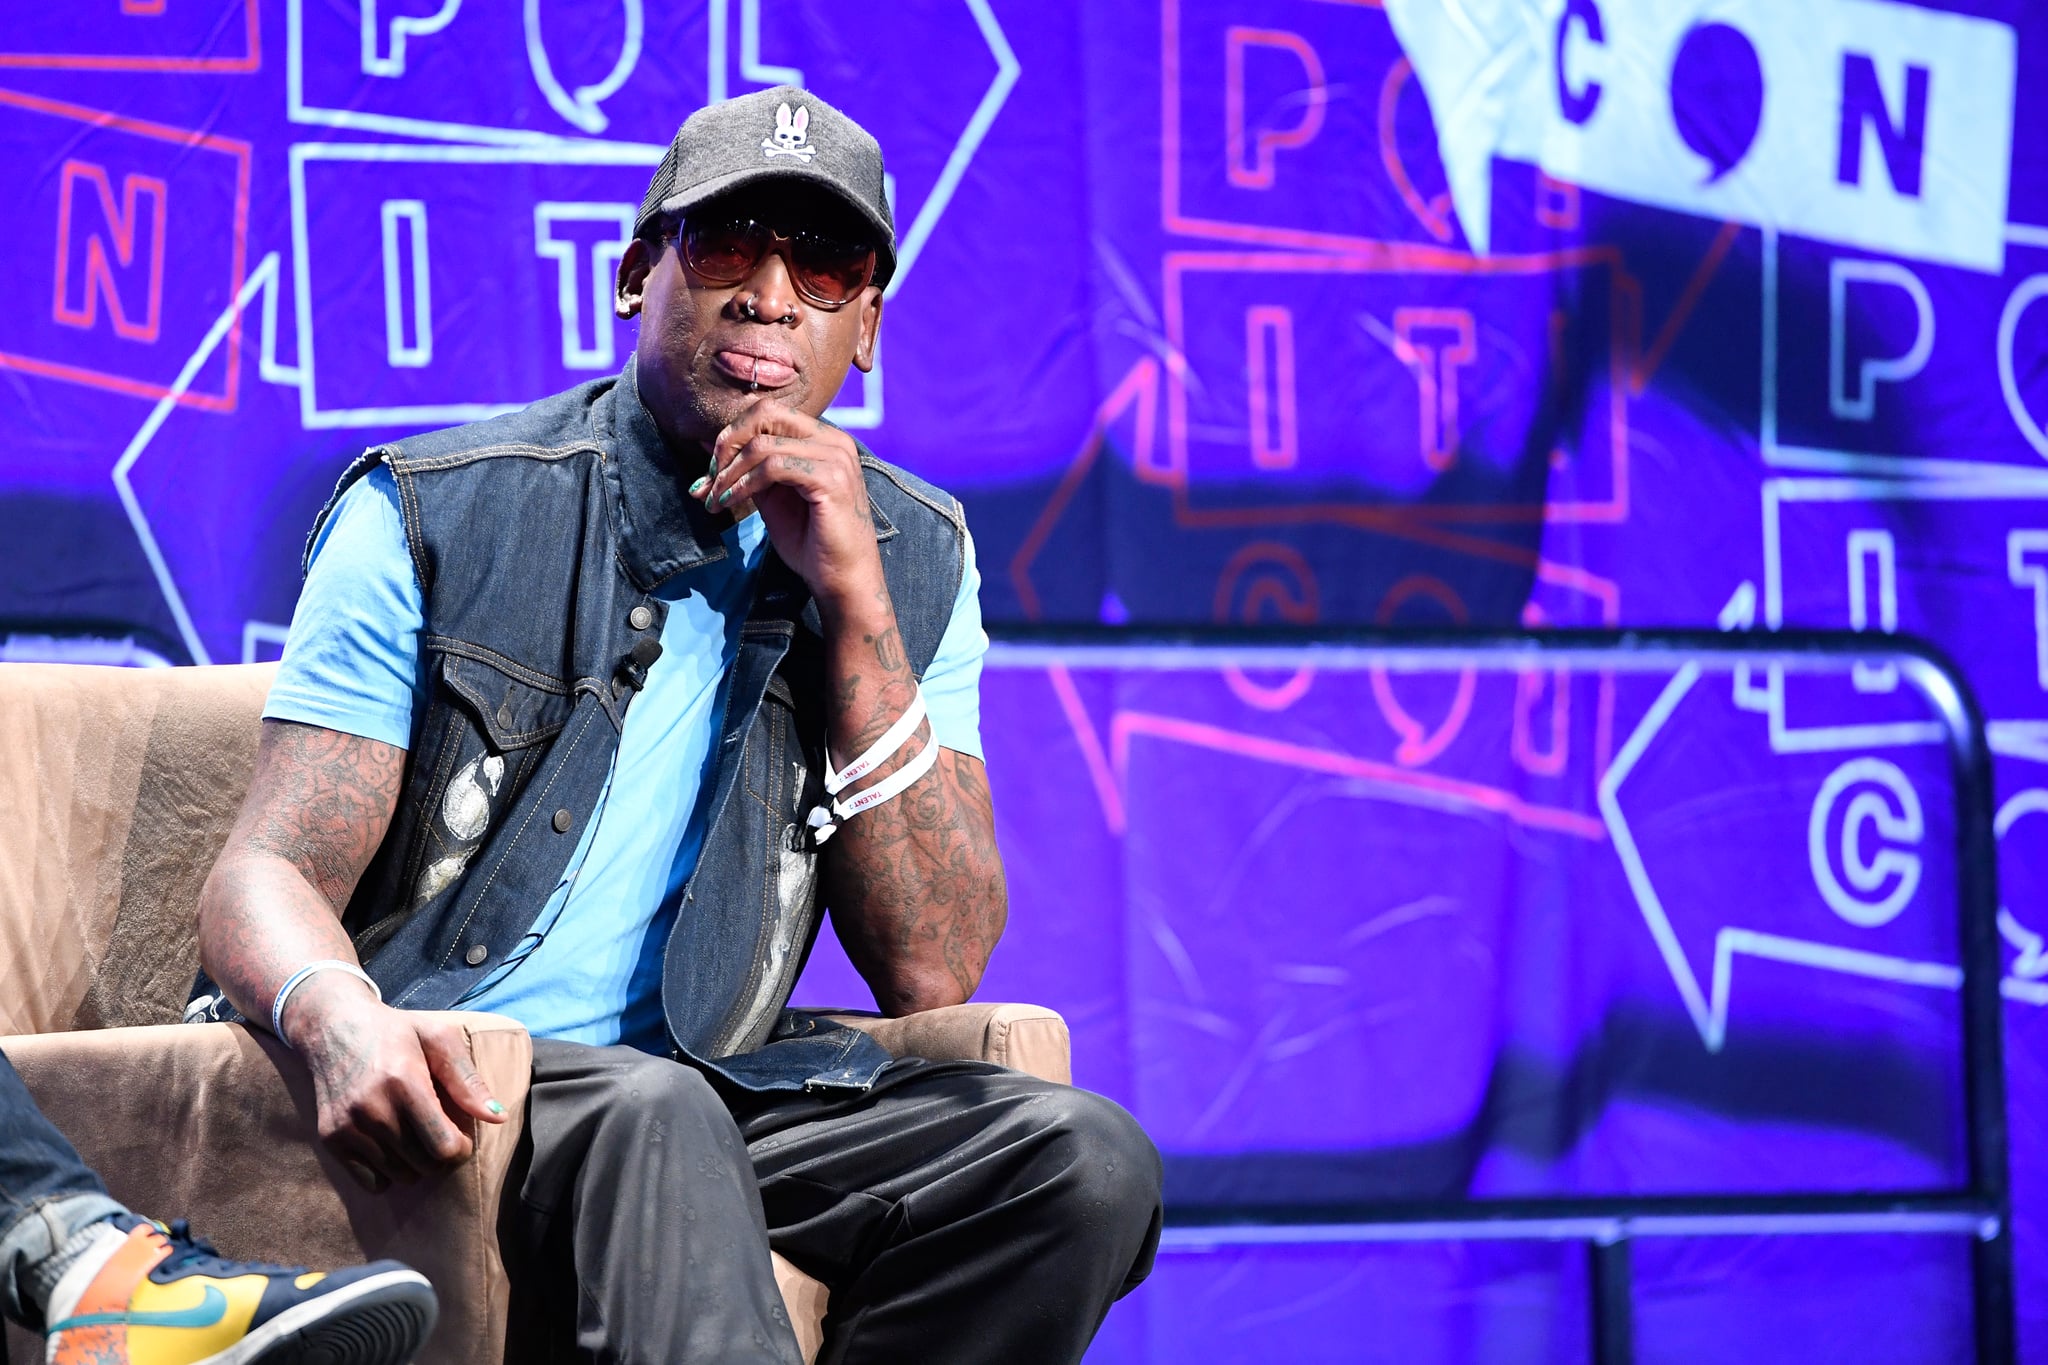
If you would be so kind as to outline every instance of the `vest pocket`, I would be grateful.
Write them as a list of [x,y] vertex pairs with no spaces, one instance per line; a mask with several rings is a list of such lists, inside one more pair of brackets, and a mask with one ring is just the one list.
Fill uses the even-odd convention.
[[543,743],[564,729],[574,704],[567,685],[525,669],[518,678],[482,659],[441,650],[438,673],[444,689],[434,705],[434,717],[446,717],[445,727],[429,725],[443,736],[432,759],[432,779],[422,795],[416,853],[408,859],[406,904],[415,910],[438,897],[460,879],[504,813],[511,808],[544,753]]
[[574,703],[567,684],[524,669],[518,677],[486,661],[452,653],[442,653],[440,673],[444,684],[465,706],[494,750],[500,754],[532,746],[559,733],[566,724]]

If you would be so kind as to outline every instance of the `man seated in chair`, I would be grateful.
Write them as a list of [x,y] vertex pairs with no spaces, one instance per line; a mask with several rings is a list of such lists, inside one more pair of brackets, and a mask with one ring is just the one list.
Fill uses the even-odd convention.
[[323,1139],[368,1186],[415,1179],[468,1155],[467,1124],[503,1120],[454,1031],[412,1011],[474,1008],[518,1018],[535,1037],[527,1135],[501,1215],[517,1350],[547,1359],[790,1365],[799,1353],[771,1271],[771,1246],[830,1288],[824,1360],[878,1364],[1078,1361],[1111,1303],[1148,1273],[1160,1226],[1160,1161],[1131,1116],[1104,1098],[981,1063],[893,1060],[866,1034],[784,1009],[826,904],[839,939],[890,1015],[967,1001],[1004,924],[1007,900],[980,751],[978,576],[960,505],[820,420],[849,369],[871,367],[895,245],[878,144],[816,96],[784,86],[696,112],[682,127],[650,186],[617,271],[617,310],[640,321],[636,354],[622,372],[501,417],[372,449],[349,469],[318,523],[246,804],[201,898],[202,980],[189,1016],[268,1023],[311,1067]]

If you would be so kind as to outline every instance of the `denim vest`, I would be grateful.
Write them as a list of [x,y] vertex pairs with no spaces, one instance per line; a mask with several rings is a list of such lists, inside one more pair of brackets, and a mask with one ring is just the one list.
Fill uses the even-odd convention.
[[[638,396],[632,361],[618,378],[591,382],[508,415],[375,447],[351,464],[313,529],[315,538],[342,492],[379,460],[391,470],[425,610],[420,642],[423,685],[395,819],[343,916],[364,965],[394,1006],[448,1009],[487,976],[523,938],[556,887],[598,799],[669,608],[653,591],[678,573],[725,556],[717,522],[684,493],[678,467]],[[866,1088],[889,1059],[867,1035],[784,1007],[819,930],[817,850],[804,816],[824,799],[825,666],[821,621],[804,582],[768,549],[727,682],[699,817],[709,823],[666,945],[662,988],[667,1027],[679,1057],[744,1090]],[[939,648],[964,571],[965,521],[957,501],[860,448],[879,551],[911,669],[921,677]]]

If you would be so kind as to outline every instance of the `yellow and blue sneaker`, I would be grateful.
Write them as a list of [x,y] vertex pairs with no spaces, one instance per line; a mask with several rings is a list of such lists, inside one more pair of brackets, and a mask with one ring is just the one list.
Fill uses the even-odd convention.
[[138,1219],[118,1218],[99,1225],[91,1243],[57,1282],[46,1312],[46,1365],[405,1365],[424,1342],[437,1317],[437,1300],[427,1279],[394,1260],[325,1273],[228,1260],[191,1235],[183,1220],[166,1227]]

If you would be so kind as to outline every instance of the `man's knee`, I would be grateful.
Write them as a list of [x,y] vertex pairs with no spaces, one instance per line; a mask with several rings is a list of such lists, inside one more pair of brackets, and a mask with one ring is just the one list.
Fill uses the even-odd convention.
[[1113,1223],[1149,1223],[1161,1204],[1163,1171],[1156,1147],[1128,1111],[1100,1094],[1067,1086],[1053,1086],[1036,1099],[1031,1109],[1044,1134],[1064,1158],[1061,1184],[1072,1206],[1093,1216],[1107,1216]]
[[659,1119],[715,1120],[722,1126],[730,1122],[729,1112],[713,1088],[697,1070],[681,1063],[635,1051],[610,1071],[610,1083],[615,1092],[614,1102],[625,1109]]
[[730,1140],[719,1145],[743,1151],[729,1111],[707,1080],[692,1067],[625,1047],[580,1048],[567,1054],[572,1066],[552,1073],[552,1092],[567,1104],[559,1113],[571,1126],[593,1121],[612,1131],[628,1131],[660,1141],[667,1135],[708,1132]]

